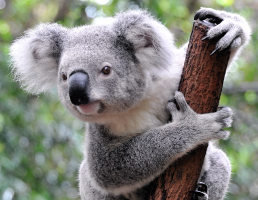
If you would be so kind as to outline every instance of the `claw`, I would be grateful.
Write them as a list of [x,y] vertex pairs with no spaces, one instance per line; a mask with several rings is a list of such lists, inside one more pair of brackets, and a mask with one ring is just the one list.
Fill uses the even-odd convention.
[[201,39],[203,41],[207,39],[211,39],[210,38],[209,36],[205,36],[205,37]]
[[201,182],[200,182],[198,183],[197,184],[197,189],[196,187],[197,191],[198,191],[202,192],[207,193],[208,188],[206,184]]
[[221,49],[218,47],[209,55],[211,56],[217,52],[217,51]]
[[201,13],[197,12],[194,17],[194,21],[195,20],[199,19],[200,14]]
[[202,182],[198,182],[196,188],[196,190],[195,191],[191,191],[189,192],[193,193],[192,198],[192,200],[204,200],[208,199],[208,195],[207,194],[208,188],[206,184]]
[[189,192],[193,193],[191,200],[208,199],[206,198],[207,196],[208,195],[204,193],[199,191],[191,191]]

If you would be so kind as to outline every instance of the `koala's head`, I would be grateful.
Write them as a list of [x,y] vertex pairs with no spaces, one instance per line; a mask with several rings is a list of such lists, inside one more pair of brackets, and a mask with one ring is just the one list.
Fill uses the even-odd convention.
[[171,35],[166,28],[144,11],[127,11],[129,12],[119,14],[113,18],[111,23],[104,25],[91,25],[78,27],[69,29],[56,24],[41,24],[34,29],[27,31],[25,35],[19,39],[15,41],[11,47],[12,67],[17,80],[20,81],[27,91],[37,94],[48,90],[55,85],[57,85],[61,101],[70,112],[80,119],[86,121],[96,121],[99,116],[106,116],[110,113],[123,112],[133,107],[143,100],[151,89],[155,84],[155,77],[160,69],[164,70],[171,64],[171,60],[173,56],[173,40]]

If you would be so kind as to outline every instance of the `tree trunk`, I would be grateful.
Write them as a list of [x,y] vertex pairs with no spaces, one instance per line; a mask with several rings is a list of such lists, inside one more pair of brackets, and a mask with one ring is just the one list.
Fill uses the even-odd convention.
[[[210,54],[214,51],[217,40],[202,40],[206,35],[207,31],[214,25],[207,22],[196,20],[194,23],[189,43],[179,89],[179,91],[183,92],[187,102],[194,111],[198,113],[206,113],[215,112],[217,109],[223,84],[225,74],[229,58],[230,52],[228,51],[219,51],[210,56]],[[195,190],[195,187],[199,177],[206,151],[208,145],[202,145],[176,161],[159,177],[154,180],[151,186],[150,195],[150,200],[190,200],[192,195],[191,191]]]

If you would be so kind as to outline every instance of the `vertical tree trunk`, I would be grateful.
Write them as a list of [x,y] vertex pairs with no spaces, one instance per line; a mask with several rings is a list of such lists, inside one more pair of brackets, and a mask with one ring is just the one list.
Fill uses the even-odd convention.
[[[217,40],[202,40],[206,35],[207,31],[214,25],[207,22],[196,20],[194,23],[189,43],[179,89],[185,96],[187,102],[194,111],[198,113],[206,113],[215,112],[217,109],[225,75],[230,53],[229,51],[219,51],[211,56],[210,54],[214,51]],[[150,193],[150,200],[190,200],[192,195],[190,191],[194,190],[199,177],[206,151],[208,145],[202,145],[188,154],[178,160],[171,166],[159,177],[152,182]]]

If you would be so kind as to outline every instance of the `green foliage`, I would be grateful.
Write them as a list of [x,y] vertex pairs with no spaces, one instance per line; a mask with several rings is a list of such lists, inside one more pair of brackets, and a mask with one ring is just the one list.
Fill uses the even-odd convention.
[[[257,66],[258,60],[258,36],[258,28],[256,24],[257,14],[254,10],[258,8],[254,0],[214,0],[209,2],[201,0],[158,0],[131,1],[127,0],[57,0],[53,1],[47,0],[0,0],[0,105],[0,199],[7,200],[15,199],[19,200],[78,199],[77,188],[77,172],[82,155],[83,131],[83,124],[68,114],[60,104],[55,89],[49,94],[43,94],[39,97],[29,95],[19,88],[18,83],[12,81],[8,55],[10,43],[26,30],[41,22],[51,22],[55,21],[68,27],[93,23],[106,17],[113,16],[117,12],[128,9],[146,8],[165,24],[175,35],[177,46],[181,45],[188,40],[192,28],[193,16],[200,6],[210,7],[239,13],[248,19],[253,26],[253,35],[251,43],[242,54],[241,58],[232,68],[232,72],[227,78],[224,85],[226,89],[221,98],[220,104],[232,107],[235,112],[235,120],[234,125],[231,129],[232,135],[229,140],[220,142],[222,146],[227,152],[232,163],[232,183],[227,200],[258,199],[258,180],[257,176],[258,162],[258,119],[258,86],[239,90],[244,83],[258,83],[258,70]],[[230,93],[226,91],[235,91]]]

